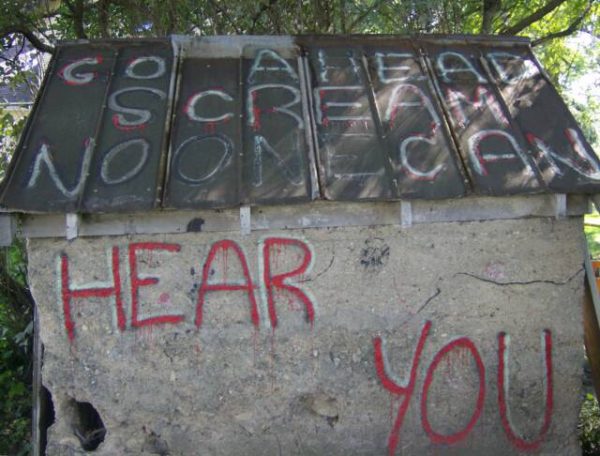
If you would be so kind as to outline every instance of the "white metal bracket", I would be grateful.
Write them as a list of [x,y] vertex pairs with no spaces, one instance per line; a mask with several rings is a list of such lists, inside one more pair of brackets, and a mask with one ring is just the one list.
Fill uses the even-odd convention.
[[401,205],[400,209],[401,215],[401,227],[406,228],[413,226],[413,220],[412,203],[409,201],[401,201]]
[[70,241],[78,237],[79,233],[80,221],[80,216],[75,213],[66,213],[66,239]]
[[555,219],[561,219],[566,218],[567,214],[567,194],[555,194]]
[[251,231],[251,206],[241,206],[240,209],[240,227],[242,235],[249,235]]

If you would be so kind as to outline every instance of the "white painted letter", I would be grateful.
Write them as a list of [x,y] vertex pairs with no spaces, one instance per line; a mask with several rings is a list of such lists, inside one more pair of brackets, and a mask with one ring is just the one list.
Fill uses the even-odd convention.
[[[147,80],[151,79],[155,79],[161,77],[166,71],[166,66],[165,59],[160,57],[154,56],[148,56],[146,57],[139,57],[130,62],[125,70],[125,74],[130,78]],[[148,62],[152,62],[156,65],[156,69],[153,73],[146,75],[140,74],[136,74],[135,69],[137,65],[142,64]]]
[[567,166],[580,175],[593,180],[600,180],[600,165],[597,159],[594,159],[586,150],[579,132],[571,128],[567,128],[564,132],[571,145],[573,151],[577,157],[569,158],[559,154],[555,151],[541,139],[532,134],[526,134],[528,141],[538,149],[543,157],[548,161],[550,168],[554,174],[563,175],[563,172],[556,163],[557,161]]
[[62,181],[58,174],[49,151],[49,146],[45,143],[41,145],[40,150],[35,159],[31,176],[28,181],[27,188],[31,188],[35,186],[41,174],[42,164],[46,166],[50,177],[58,189],[65,197],[73,199],[78,196],[83,189],[88,173],[91,161],[92,153],[94,149],[95,143],[93,138],[88,138],[86,141],[85,151],[84,152],[77,182],[73,188],[69,190]]
[[301,101],[301,97],[300,90],[292,86],[281,84],[262,84],[249,88],[247,95],[247,110],[248,118],[247,122],[249,126],[253,126],[256,130],[260,128],[260,114],[261,110],[256,106],[258,94],[261,90],[270,89],[285,89],[294,95],[293,100],[281,106],[274,106],[269,109],[273,112],[282,113],[293,118],[297,123],[297,128],[302,129],[304,128],[303,118],[290,109]]
[[202,117],[196,113],[196,104],[203,98],[209,96],[216,96],[228,102],[232,102],[233,98],[225,92],[220,90],[211,89],[196,93],[189,99],[185,107],[185,112],[189,119],[198,122],[220,122],[231,118],[235,115],[231,112],[228,112],[217,117]]
[[[448,83],[453,82],[447,75],[457,73],[470,73],[474,75],[478,83],[485,84],[488,82],[475,68],[467,58],[461,54],[456,52],[443,52],[438,56],[437,63],[438,68],[444,81]],[[463,66],[458,68],[446,67],[446,63],[447,59],[457,60],[461,62]]]
[[[288,75],[292,79],[296,81],[299,79],[295,70],[291,67],[289,63],[273,50],[265,49],[259,51],[253,62],[248,79],[248,83],[253,83],[256,72],[282,72]],[[268,66],[264,65],[262,61],[263,59],[268,60],[274,60],[280,64],[278,65]]]
[[256,135],[254,139],[254,158],[253,165],[254,175],[253,184],[256,188],[263,184],[263,151],[270,156],[276,166],[283,171],[284,175],[289,182],[294,185],[302,185],[304,181],[300,170],[292,170],[288,164],[284,160],[262,135]]
[[87,73],[74,74],[74,71],[80,67],[86,65],[99,65],[102,61],[102,57],[98,56],[98,57],[85,58],[77,60],[67,65],[60,70],[59,74],[68,85],[79,86],[90,83],[96,76],[96,74],[91,72]]
[[468,124],[472,117],[465,112],[463,105],[468,104],[476,111],[480,111],[488,107],[496,120],[503,126],[508,126],[509,123],[503,112],[498,100],[483,86],[478,86],[472,101],[466,95],[459,91],[450,89],[447,90],[446,96],[449,108],[451,109],[453,118],[459,127],[463,128]]
[[[400,53],[388,52],[384,53],[378,52],[375,55],[375,59],[378,77],[381,82],[385,84],[393,82],[400,82],[410,80],[420,80],[426,78],[423,76],[411,76],[407,73],[412,69],[407,65],[403,65],[387,66],[384,59],[397,59],[401,60],[406,59],[415,59],[414,55],[407,53]],[[386,72],[405,72],[406,74],[394,77],[390,77],[386,76]]]
[[[317,123],[326,126],[331,122],[335,121],[339,122],[344,121],[370,121],[371,119],[369,107],[364,105],[358,101],[334,102],[322,101],[327,92],[336,91],[341,92],[345,91],[350,93],[354,92],[362,95],[364,88],[361,86],[325,86],[314,88],[314,98],[320,102],[315,104]],[[361,115],[329,115],[329,108],[352,108],[352,110],[357,110],[361,113],[367,112],[369,116]]]
[[[335,70],[342,71],[347,67],[339,65],[329,65],[327,62],[327,56],[324,50],[319,50],[317,56],[318,54],[318,61],[320,68],[319,77],[321,83],[329,83],[329,77],[328,72],[331,70]],[[355,57],[351,50],[350,53],[346,58],[350,64],[350,68],[352,69],[352,73],[356,79],[356,82],[360,83],[362,80],[361,76],[360,67]],[[340,57],[336,57],[335,60],[340,60]]]
[[[518,55],[505,52],[491,52],[486,54],[486,56],[492,65],[501,81],[507,84],[515,84],[526,78],[530,78],[534,76],[538,73],[538,69],[532,61],[528,59],[523,59]],[[516,74],[511,75],[511,72],[506,71],[506,67],[511,63],[519,66],[520,71]]]
[[[178,177],[187,184],[196,186],[202,184],[210,179],[225,168],[232,156],[234,147],[231,141],[227,136],[219,134],[205,136],[194,136],[189,138],[180,145],[175,152],[174,169]],[[182,168],[181,161],[184,154],[189,145],[193,143],[200,143],[205,141],[212,141],[217,142],[221,151],[221,156],[214,168],[200,177],[190,176]],[[212,149],[210,150],[197,147],[193,149],[199,153],[209,152],[213,153]]]
[[[137,138],[126,141],[115,146],[106,154],[102,162],[101,171],[101,179],[108,185],[120,184],[130,180],[136,176],[142,169],[148,160],[150,144],[144,138]],[[139,161],[133,168],[119,177],[111,177],[109,171],[109,167],[112,160],[123,151],[134,145],[140,145],[141,155]]]
[[[397,116],[398,107],[405,108],[425,108],[431,117],[433,125],[432,130],[433,134],[441,125],[439,117],[429,98],[422,91],[419,87],[411,84],[400,84],[394,88],[388,101],[388,105],[383,119],[391,124]],[[405,96],[408,93],[418,97],[419,101],[401,101]]]
[[[494,162],[502,160],[511,160],[520,159],[529,173],[533,175],[533,172],[528,162],[526,157],[513,136],[506,132],[501,130],[482,130],[471,136],[468,140],[468,151],[474,168],[477,173],[484,176],[488,175],[488,171],[485,167],[485,163]],[[484,154],[480,149],[480,142],[490,137],[497,137],[505,139],[512,146],[512,151],[502,154]]]
[[443,171],[445,167],[443,163],[437,164],[431,171],[421,171],[412,166],[409,162],[408,157],[408,148],[410,144],[417,142],[424,142],[430,145],[434,145],[436,141],[435,140],[419,136],[411,136],[402,141],[399,148],[400,152],[400,160],[403,168],[411,175],[412,175],[419,180],[423,180],[432,181],[436,179],[439,173]]
[[[145,109],[129,108],[121,106],[118,101],[119,96],[125,93],[139,91],[149,92],[157,96],[162,100],[166,99],[166,95],[164,91],[158,89],[147,87],[131,87],[116,91],[109,97],[108,106],[110,109],[119,113],[114,116],[113,121],[116,128],[123,129],[128,129],[140,127],[149,121],[151,117],[151,112]],[[131,120],[127,120],[123,114],[126,114],[137,117],[137,119]]]

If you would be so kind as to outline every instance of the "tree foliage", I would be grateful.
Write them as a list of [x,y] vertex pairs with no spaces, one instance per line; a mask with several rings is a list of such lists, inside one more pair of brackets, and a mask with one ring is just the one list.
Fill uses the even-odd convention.
[[16,244],[8,248],[0,248],[0,398],[0,454],[20,455],[28,453],[31,428],[30,413],[31,409],[32,341],[33,332],[32,311],[32,299],[27,289],[24,250],[22,245]]
[[156,0],[0,0],[0,35],[5,40],[17,34],[27,37],[35,47],[43,51],[51,51],[57,39],[84,39],[177,34],[211,35],[218,34],[291,34],[314,33],[339,34],[362,33],[479,33],[512,35],[521,34],[531,37],[535,45],[550,42],[582,30],[594,33],[600,9],[597,0],[314,0],[264,0],[253,2],[242,0],[171,0],[167,2]]

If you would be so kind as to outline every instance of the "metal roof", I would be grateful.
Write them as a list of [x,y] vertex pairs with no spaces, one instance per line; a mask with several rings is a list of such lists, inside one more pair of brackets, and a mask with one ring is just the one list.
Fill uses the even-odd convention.
[[226,208],[243,205],[286,204],[322,199],[343,201],[453,198],[474,195],[509,195],[525,193],[600,193],[600,162],[535,58],[527,40],[517,38],[425,36],[372,36],[210,37],[65,43],[58,48],[4,183],[0,203],[8,210],[23,212],[127,212],[160,209]]

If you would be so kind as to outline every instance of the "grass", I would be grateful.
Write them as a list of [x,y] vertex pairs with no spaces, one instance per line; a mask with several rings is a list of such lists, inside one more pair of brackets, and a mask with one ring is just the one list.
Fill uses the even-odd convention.
[[591,393],[587,393],[584,399],[580,415],[580,439],[583,456],[595,456],[600,455],[600,409],[597,398]]
[[584,231],[587,239],[588,247],[590,253],[592,258],[596,259],[600,258],[600,214],[596,213],[591,215],[587,215],[585,218],[585,222]]

